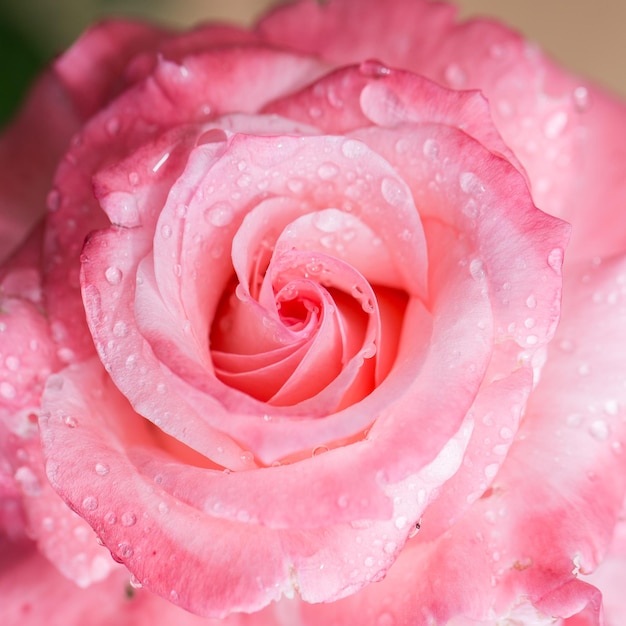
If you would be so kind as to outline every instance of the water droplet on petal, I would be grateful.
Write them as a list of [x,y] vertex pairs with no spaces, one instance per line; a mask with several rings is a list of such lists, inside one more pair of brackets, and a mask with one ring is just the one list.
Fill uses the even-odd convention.
[[114,116],[108,119],[105,124],[105,130],[110,136],[114,136],[118,134],[121,126],[119,118]]
[[234,217],[234,212],[230,204],[223,202],[219,202],[208,209],[205,213],[205,218],[214,226],[219,227],[223,227],[231,223]]
[[549,116],[546,120],[543,127],[544,134],[548,139],[552,139],[558,137],[564,129],[568,120],[568,114],[564,111],[557,111]]
[[461,188],[465,193],[472,194],[478,194],[483,193],[485,189],[479,178],[472,172],[465,172],[460,174],[459,179],[459,183]]
[[0,396],[4,397],[5,399],[10,400],[16,397],[17,392],[14,386],[10,383],[4,380],[0,385]]
[[163,224],[160,229],[161,235],[164,239],[167,239],[171,237],[172,233],[172,228],[167,224]]
[[379,615],[376,622],[376,626],[396,626],[396,621],[392,614],[388,613],[389,612],[384,612]]
[[20,466],[15,472],[14,477],[16,481],[20,486],[23,492],[30,497],[35,497],[40,495],[42,491],[41,484],[36,474],[27,466]]
[[348,139],[342,144],[341,149],[344,156],[348,158],[354,159],[363,156],[367,152],[368,148],[362,142],[352,139]]
[[563,250],[560,248],[554,248],[549,254],[547,260],[549,266],[558,274],[562,273],[561,272],[563,261]]
[[135,514],[131,512],[124,512],[121,517],[121,521],[122,525],[128,527],[132,526],[136,523],[137,519]]
[[339,173],[339,168],[335,164],[327,162],[320,165],[317,172],[319,177],[323,180],[327,180],[332,178]]
[[439,146],[437,142],[433,139],[425,139],[423,146],[423,154],[427,157],[433,159],[433,160],[437,158],[439,154]]
[[610,431],[608,424],[603,420],[595,420],[590,424],[589,429],[590,434],[598,441],[605,441],[609,437]]
[[420,530],[421,528],[422,523],[421,518],[411,527],[411,529],[408,534],[408,538],[410,539],[416,536]]
[[124,321],[120,320],[114,324],[113,329],[113,335],[117,337],[125,337],[128,333],[128,326]]
[[588,110],[590,106],[590,96],[589,91],[585,86],[580,86],[574,89],[572,96],[576,110],[580,112],[583,112]]
[[109,467],[107,464],[101,463],[96,463],[95,468],[95,472],[100,476],[104,476],[108,474],[109,472]]
[[469,270],[470,268],[470,273],[474,279],[478,281],[482,280],[485,276],[485,272],[484,267],[482,260],[478,259],[473,259],[470,263]]
[[61,196],[58,190],[54,189],[48,193],[47,200],[47,207],[51,212],[55,212],[59,209],[61,202]]
[[144,586],[142,584],[137,577],[133,574],[130,578],[129,584],[135,589],[140,589]]
[[445,74],[444,72],[445,79],[452,88],[457,89],[461,88],[465,85],[467,78],[465,73],[461,67],[454,63],[450,63],[445,69]]
[[391,70],[381,62],[377,60],[370,59],[363,62],[359,65],[359,70],[363,75],[367,76],[376,77],[380,77],[388,75],[391,73]]
[[93,496],[88,496],[84,498],[82,502],[82,506],[85,510],[89,511],[93,511],[97,509],[98,507],[98,499]]
[[71,415],[68,415],[64,416],[63,420],[65,424],[68,428],[76,428],[78,424],[78,420],[73,416]]
[[118,267],[109,266],[105,271],[105,277],[107,281],[112,285],[117,285],[121,282],[122,276],[122,272]]
[[407,198],[407,194],[405,189],[398,181],[391,178],[385,177],[381,183],[381,192],[385,200],[392,206],[400,206]]
[[329,451],[328,447],[324,445],[320,445],[320,446],[315,447],[312,452],[312,456],[318,456]]
[[126,542],[120,542],[118,546],[119,555],[125,559],[129,558],[133,555],[134,551],[130,544]]

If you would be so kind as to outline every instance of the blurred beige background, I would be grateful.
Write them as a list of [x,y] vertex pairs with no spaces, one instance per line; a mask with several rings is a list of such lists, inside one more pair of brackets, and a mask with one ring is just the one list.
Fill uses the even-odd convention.
[[[593,78],[626,96],[626,0],[457,0],[462,16],[482,15],[499,17],[539,43],[554,57],[581,74]],[[49,53],[60,50],[68,45],[86,24],[100,16],[115,14],[147,15],[171,24],[188,25],[201,20],[220,18],[248,24],[275,0],[23,0],[0,0],[0,10]]]

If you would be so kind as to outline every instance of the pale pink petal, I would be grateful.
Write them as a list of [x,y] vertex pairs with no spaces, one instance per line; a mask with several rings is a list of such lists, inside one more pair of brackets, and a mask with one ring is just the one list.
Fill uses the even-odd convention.
[[[141,79],[100,112],[81,130],[57,172],[50,198],[54,211],[50,214],[46,238],[46,253],[49,259],[46,269],[46,288],[50,316],[57,327],[65,362],[71,362],[93,354],[93,346],[85,325],[79,291],[78,260],[84,240],[90,232],[108,226],[107,218],[94,198],[92,179],[97,170],[103,170],[131,155],[143,144],[159,141],[158,136],[174,126],[208,120],[223,112],[256,110],[272,99],[304,84],[321,73],[323,66],[315,60],[267,49],[231,48],[189,57],[184,67],[162,57],[151,73]],[[117,190],[141,194],[157,180],[171,180],[174,156],[165,150],[153,156],[145,177],[142,170],[126,170],[125,188]],[[118,198],[126,223],[138,218],[140,199],[121,194]],[[98,178],[99,198],[106,194],[107,173]],[[248,87],[251,83],[264,86],[253,94]],[[225,62],[231,71],[225,75],[221,70]],[[159,209],[158,194],[155,189],[153,201]],[[217,74],[224,78],[221,82],[214,79]]]
[[626,602],[623,591],[623,582],[626,576],[626,524],[622,516],[616,527],[609,551],[606,557],[595,571],[588,576],[585,576],[585,580],[599,588],[602,593],[604,612],[607,626],[619,626],[626,611]]
[[[316,601],[341,596],[360,588],[365,581],[379,579],[391,563],[433,487],[457,465],[468,434],[467,427],[457,436],[452,432],[440,462],[426,467],[424,477],[417,476],[396,484],[380,484],[394,501],[395,514],[391,519],[360,525],[336,523],[341,517],[362,518],[374,493],[371,488],[359,496],[358,487],[332,501],[328,496],[338,493],[330,478],[345,465],[348,472],[355,459],[342,448],[311,459],[307,465],[319,469],[310,485],[317,489],[320,481],[325,481],[329,495],[306,492],[318,506],[325,506],[330,525],[315,529],[310,515],[301,516],[302,528],[291,524],[279,531],[260,525],[250,500],[241,509],[237,502],[243,491],[232,479],[260,476],[261,472],[231,474],[206,470],[200,480],[189,479],[193,467],[172,462],[150,446],[148,424],[134,414],[94,363],[64,371],[49,387],[43,406],[51,413],[41,421],[49,478],[69,502],[89,521],[117,559],[122,560],[144,585],[196,612],[208,615],[222,615],[234,609],[256,610],[283,593],[291,594],[296,584],[305,600]],[[224,486],[222,506],[214,507],[215,500],[197,501],[191,509],[181,489],[194,491],[197,498],[213,478],[216,487]],[[266,479],[276,472],[301,484],[308,479],[300,463],[292,467],[270,468],[264,472]],[[361,446],[362,454],[376,458],[380,439]],[[267,501],[273,494],[266,489],[261,512],[276,515],[275,504]],[[196,579],[194,563],[201,564],[206,577]],[[73,429],[66,424],[68,408],[76,421]],[[293,515],[292,499],[282,505],[284,512]],[[180,472],[187,475],[177,488],[172,482]],[[259,494],[253,483],[244,488],[249,496]],[[318,577],[320,566],[329,568],[329,577]],[[304,506],[305,512],[320,514],[313,506]],[[162,464],[157,473],[145,464]],[[361,472],[354,472],[354,480],[361,482]],[[216,536],[224,548],[215,549]],[[95,464],[109,469],[99,473]],[[76,458],[76,445],[84,452]],[[383,536],[387,542],[371,542]],[[65,462],[66,455],[74,459],[72,463]],[[376,472],[376,480],[387,480]],[[382,511],[380,504],[372,510]]]
[[[0,552],[3,557],[0,563],[0,621],[4,625],[37,626],[86,626],[173,626],[246,626],[273,626],[277,624],[270,614],[263,616],[233,615],[223,620],[207,620],[187,612],[141,588],[124,568],[116,565],[116,572],[105,581],[93,585],[86,589],[80,589],[63,577],[41,556],[29,542],[13,544],[0,540]],[[98,547],[105,554],[107,549]]]
[[354,2],[337,0],[322,5],[308,1],[294,3],[276,10],[260,22],[256,30],[261,38],[292,49],[317,55],[334,64],[358,63],[367,58],[376,58],[392,67],[400,67],[418,73],[455,90],[480,89],[488,100],[495,124],[507,144],[514,152],[529,175],[535,202],[542,209],[576,224],[570,249],[572,257],[619,252],[625,248],[626,240],[623,230],[610,227],[620,218],[626,198],[624,167],[625,160],[626,112],[624,105],[594,86],[559,69],[539,51],[514,32],[493,21],[479,20],[455,23],[455,8],[446,4],[392,0],[381,12],[376,1]]
[[[48,72],[41,77],[32,89],[19,115],[4,131],[0,140],[0,246],[0,260],[6,260],[46,212],[46,196],[50,187],[54,170],[71,136],[77,129],[81,120],[72,106],[71,95],[66,92],[62,83],[53,72]],[[49,123],[51,115],[55,121],[54,125]]]

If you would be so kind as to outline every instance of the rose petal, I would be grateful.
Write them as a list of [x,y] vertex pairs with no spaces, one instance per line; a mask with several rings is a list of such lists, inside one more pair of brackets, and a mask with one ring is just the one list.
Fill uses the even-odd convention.
[[[626,242],[623,231],[606,226],[618,220],[626,199],[625,177],[623,173],[626,118],[624,105],[591,84],[564,72],[517,34],[494,21],[474,20],[455,24],[455,7],[437,3],[416,3],[409,0],[392,0],[382,13],[374,0],[356,3],[340,0],[322,5],[309,2],[297,2],[276,10],[259,23],[256,31],[263,39],[288,48],[319,56],[336,64],[357,63],[366,58],[378,58],[391,67],[400,67],[423,75],[455,90],[480,89],[489,101],[496,126],[529,175],[535,201],[541,209],[577,224],[570,248],[570,258],[623,251]],[[589,210],[589,206],[602,207],[604,218]]]

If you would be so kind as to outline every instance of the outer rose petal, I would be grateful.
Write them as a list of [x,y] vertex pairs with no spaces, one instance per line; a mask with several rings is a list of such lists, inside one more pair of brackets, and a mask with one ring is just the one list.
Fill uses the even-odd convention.
[[[150,72],[140,74],[140,80],[85,125],[57,171],[51,196],[55,210],[50,214],[46,234],[46,253],[50,263],[46,266],[45,287],[50,316],[57,329],[65,363],[89,357],[93,352],[93,345],[84,321],[84,312],[79,290],[79,255],[86,235],[107,225],[107,218],[95,201],[92,178],[97,171],[125,158],[140,146],[153,141],[173,139],[164,132],[173,127],[204,122],[223,112],[256,110],[273,98],[300,87],[321,73],[325,66],[316,60],[265,48],[251,49],[237,47],[184,58],[181,64],[160,56],[149,64]],[[138,218],[136,206],[148,194],[155,203],[160,194],[167,194],[166,182],[171,180],[182,163],[168,152],[169,145],[160,145],[163,151],[156,154],[147,171],[125,171],[123,187],[117,201],[123,205],[120,212],[112,218],[115,223],[128,225]],[[108,177],[102,177],[97,183],[96,196],[106,195]],[[260,87],[251,93],[251,83]],[[228,64],[229,71],[224,73],[224,64]]]
[[[381,614],[391,623],[410,625],[428,623],[429,618],[443,624],[459,614],[478,621],[487,619],[492,609],[498,617],[506,614],[522,595],[529,598],[540,614],[566,618],[565,624],[599,624],[600,599],[597,590],[576,577],[599,566],[623,502],[626,479],[624,446],[626,423],[623,418],[626,396],[623,376],[626,366],[622,345],[625,329],[622,317],[612,314],[612,308],[622,306],[626,299],[623,282],[624,260],[606,264],[583,267],[566,279],[565,315],[519,434],[490,489],[444,535],[431,542],[421,533],[405,548],[384,581],[330,607],[301,607],[311,626],[326,618],[346,625],[358,610],[362,624],[375,624]],[[588,398],[605,398],[598,405],[588,405]],[[616,543],[618,554],[621,547],[619,534]],[[591,576],[593,584],[603,578]]]
[[129,573],[121,566],[105,581],[83,590],[77,588],[55,570],[53,566],[40,556],[31,543],[8,544],[0,539],[0,598],[0,623],[6,626],[86,626],[205,626],[259,626],[276,624],[272,615],[262,616],[235,615],[223,620],[207,620],[189,613],[146,591],[134,588],[129,581]]
[[623,592],[623,582],[626,578],[626,522],[623,515],[617,525],[608,554],[597,570],[584,578],[590,583],[598,587],[602,593],[605,612],[606,626],[620,626],[626,613],[626,599]]
[[376,0],[357,2],[335,0],[322,5],[312,1],[303,1],[279,8],[259,23],[257,31],[263,39],[320,57],[336,64],[359,62],[366,58],[378,58],[391,66],[405,68],[455,89],[480,89],[490,102],[493,118],[506,143],[511,147],[529,174],[534,198],[539,208],[576,224],[570,249],[570,258],[620,252],[626,247],[626,235],[623,230],[610,227],[621,217],[626,198],[624,167],[626,160],[626,109],[623,104],[590,85],[558,68],[516,34],[496,22],[477,20],[455,25],[455,8],[444,4],[409,0],[391,0],[382,12]]
[[[120,70],[132,54],[155,41],[161,36],[154,28],[122,22],[109,22],[100,25],[85,33],[76,45],[56,60],[51,69],[37,82],[20,114],[0,138],[0,211],[2,218],[0,233],[0,260],[7,258],[45,211],[46,199],[54,171],[73,134],[82,122],[98,110],[122,85],[119,79]],[[50,199],[51,207],[56,206],[54,194]]]

